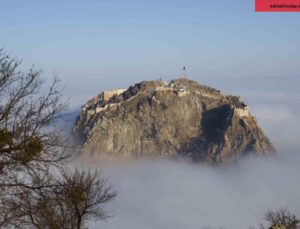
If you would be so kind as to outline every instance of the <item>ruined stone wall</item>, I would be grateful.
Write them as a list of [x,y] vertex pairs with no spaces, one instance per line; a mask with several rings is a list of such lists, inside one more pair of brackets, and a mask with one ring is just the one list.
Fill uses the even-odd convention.
[[239,116],[242,117],[247,117],[251,116],[250,113],[250,111],[248,107],[244,107],[246,108],[235,108],[234,112]]
[[107,110],[107,109],[109,105],[107,104],[103,107],[96,107],[95,111],[96,113],[100,113],[102,111]]
[[124,88],[117,88],[119,89],[114,89],[102,92],[102,99],[105,101],[107,101],[115,95],[119,95],[126,91],[128,89]]

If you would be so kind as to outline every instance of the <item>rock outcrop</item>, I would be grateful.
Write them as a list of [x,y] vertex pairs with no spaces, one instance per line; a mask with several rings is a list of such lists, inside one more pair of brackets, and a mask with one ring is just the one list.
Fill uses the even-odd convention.
[[118,156],[129,158],[146,155],[151,156],[155,155],[163,157],[174,156],[180,156],[190,158],[194,161],[203,161],[213,163],[222,163],[247,154],[265,155],[275,153],[275,148],[257,124],[255,118],[251,115],[248,107],[237,96],[225,95],[215,89],[200,85],[195,81],[184,79],[177,79],[169,82],[153,81],[144,81],[128,88],[104,92],[92,99],[84,106],[74,128],[74,133],[81,145],[81,151],[85,152]]

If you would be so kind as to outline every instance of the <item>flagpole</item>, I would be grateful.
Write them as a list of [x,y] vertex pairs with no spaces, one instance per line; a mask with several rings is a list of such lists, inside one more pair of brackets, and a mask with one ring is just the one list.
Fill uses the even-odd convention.
[[186,67],[184,65],[183,69],[184,73],[184,77],[187,78]]

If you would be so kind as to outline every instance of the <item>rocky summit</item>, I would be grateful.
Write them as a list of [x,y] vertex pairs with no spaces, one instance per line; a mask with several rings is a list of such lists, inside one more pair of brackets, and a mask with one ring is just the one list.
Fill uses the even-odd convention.
[[263,155],[275,153],[275,148],[258,125],[255,118],[251,114],[249,108],[238,96],[226,95],[213,88],[201,85],[194,81],[186,79],[177,79],[169,82],[158,81],[144,81],[128,88],[116,89],[103,92],[90,100],[83,106],[73,131],[81,146],[81,152],[86,153],[102,154],[130,158],[141,156],[180,157],[189,158],[197,162],[222,163],[230,161],[235,158],[250,154]]

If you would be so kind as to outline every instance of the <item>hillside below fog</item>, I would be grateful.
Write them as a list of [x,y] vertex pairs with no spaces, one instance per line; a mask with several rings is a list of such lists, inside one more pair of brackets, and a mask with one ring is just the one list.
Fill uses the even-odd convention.
[[250,112],[249,108],[238,96],[226,95],[213,88],[201,85],[194,81],[186,79],[178,79],[168,82],[158,81],[144,81],[129,87],[105,91],[88,101],[82,108],[73,130],[74,134],[79,142],[82,153],[102,154],[127,158],[132,158],[140,156],[179,157],[188,158],[196,162],[222,163],[249,154],[263,155],[275,153],[275,149],[273,145],[263,132]]

